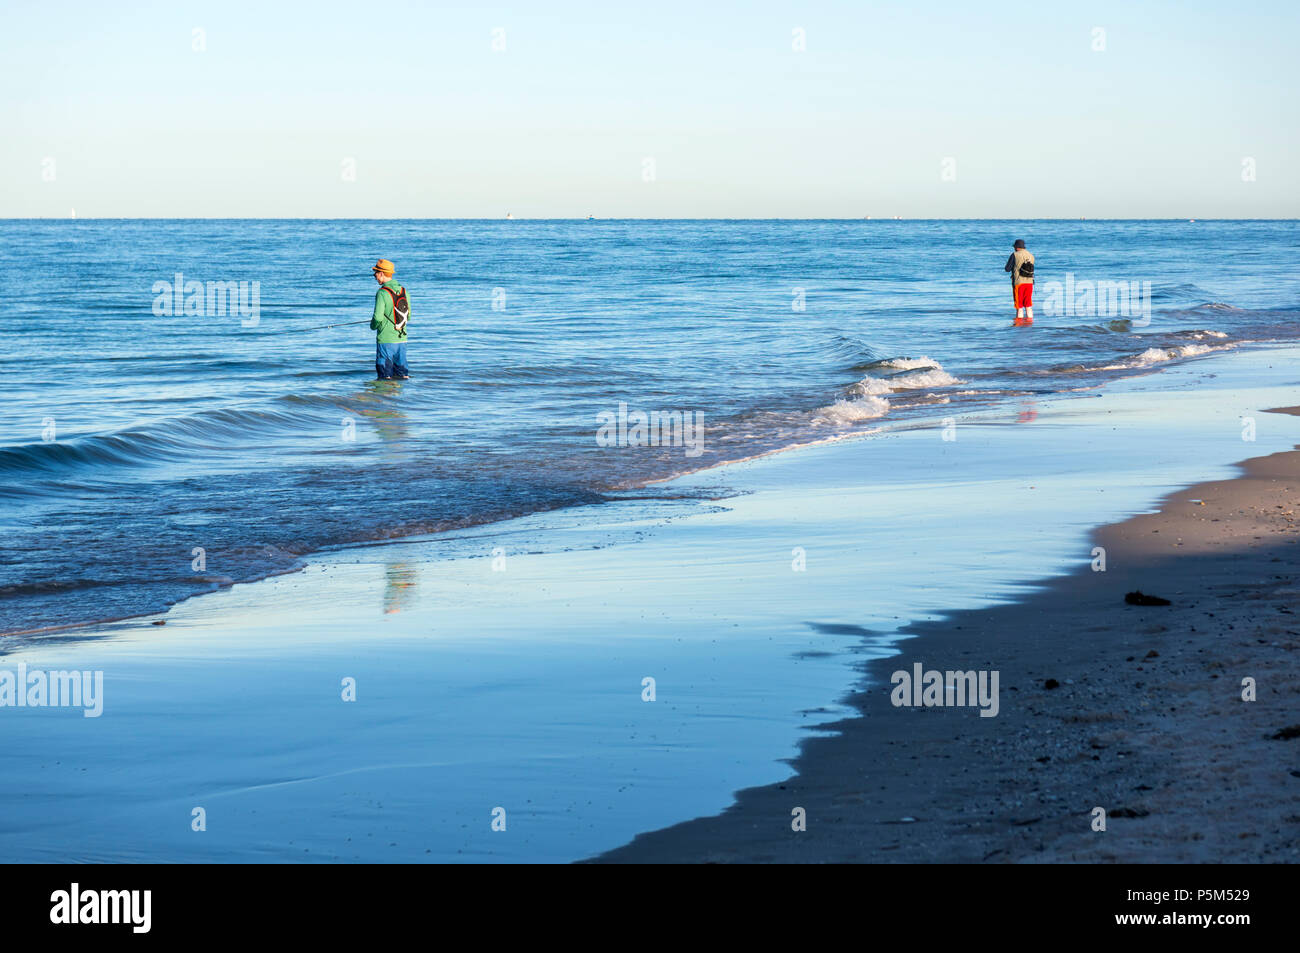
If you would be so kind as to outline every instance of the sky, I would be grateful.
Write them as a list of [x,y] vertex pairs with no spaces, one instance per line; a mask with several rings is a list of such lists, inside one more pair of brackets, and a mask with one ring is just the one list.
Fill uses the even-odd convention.
[[524,5],[411,3],[77,2],[0,2],[0,217],[83,217],[616,218],[1289,218],[1300,215],[1300,2],[919,3],[552,0]]

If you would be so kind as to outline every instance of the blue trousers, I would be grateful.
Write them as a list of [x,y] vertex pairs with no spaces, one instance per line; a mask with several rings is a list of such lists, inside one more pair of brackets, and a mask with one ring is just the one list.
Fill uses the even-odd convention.
[[407,378],[409,374],[407,363],[405,343],[377,343],[376,356],[376,371],[378,379]]

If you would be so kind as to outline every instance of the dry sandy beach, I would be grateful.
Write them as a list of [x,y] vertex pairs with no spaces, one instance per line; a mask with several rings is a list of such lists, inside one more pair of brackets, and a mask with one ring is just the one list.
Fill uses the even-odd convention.
[[[1300,688],[1295,678],[1296,649],[1300,646],[1300,584],[1296,580],[1300,451],[1249,459],[1236,479],[1204,483],[1168,496],[1158,510],[1097,530],[1093,541],[1106,550],[1106,571],[1082,570],[1044,583],[1035,594],[1015,604],[954,613],[939,621],[910,626],[900,656],[865,662],[870,688],[851,697],[858,716],[825,725],[827,734],[805,740],[788,781],[741,792],[729,811],[644,835],[599,860],[624,862],[1295,862],[1300,856]],[[1001,669],[1002,700],[999,715],[982,719],[973,708],[895,708],[890,701],[890,672],[911,669],[915,661],[936,669]],[[1169,599],[1170,606],[1132,606],[1123,597],[1133,589]],[[791,831],[794,808],[806,809],[806,831]],[[1105,832],[1091,829],[1096,807],[1108,812]],[[1245,678],[1255,679],[1257,700],[1243,701]]]

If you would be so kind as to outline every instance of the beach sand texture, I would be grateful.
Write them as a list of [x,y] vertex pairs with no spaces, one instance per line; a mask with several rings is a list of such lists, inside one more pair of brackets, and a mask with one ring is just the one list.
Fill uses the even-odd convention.
[[[1300,855],[1300,686],[1295,677],[1300,635],[1300,585],[1296,577],[1300,512],[1300,452],[1285,452],[1247,461],[1238,479],[1205,483],[1171,495],[1158,510],[1097,530],[1094,543],[1107,551],[1104,573],[1087,568],[1049,582],[1021,603],[953,614],[943,621],[911,626],[901,656],[867,663],[873,686],[851,698],[858,715],[826,726],[835,733],[804,742],[793,779],[742,793],[728,812],[638,837],[631,845],[602,856],[603,861],[790,862],[1295,862]],[[961,669],[987,668],[1000,661],[1003,699],[998,717],[980,718],[974,709],[894,708],[889,699],[888,673],[919,662]],[[1136,589],[1170,599],[1170,606],[1127,606],[1124,595]],[[807,811],[806,831],[791,831],[792,808]],[[1243,678],[1255,679],[1258,700],[1243,701]],[[1091,827],[1096,806],[1109,815],[1104,833]]]

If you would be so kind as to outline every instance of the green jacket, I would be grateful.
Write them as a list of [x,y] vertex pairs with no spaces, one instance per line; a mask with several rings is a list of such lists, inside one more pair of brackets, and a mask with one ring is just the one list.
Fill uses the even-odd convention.
[[370,328],[377,331],[377,343],[404,343],[407,339],[406,328],[399,332],[394,326],[393,311],[393,299],[383,288],[390,288],[396,294],[400,294],[403,289],[395,280],[391,279],[377,289],[373,315],[370,324]]

